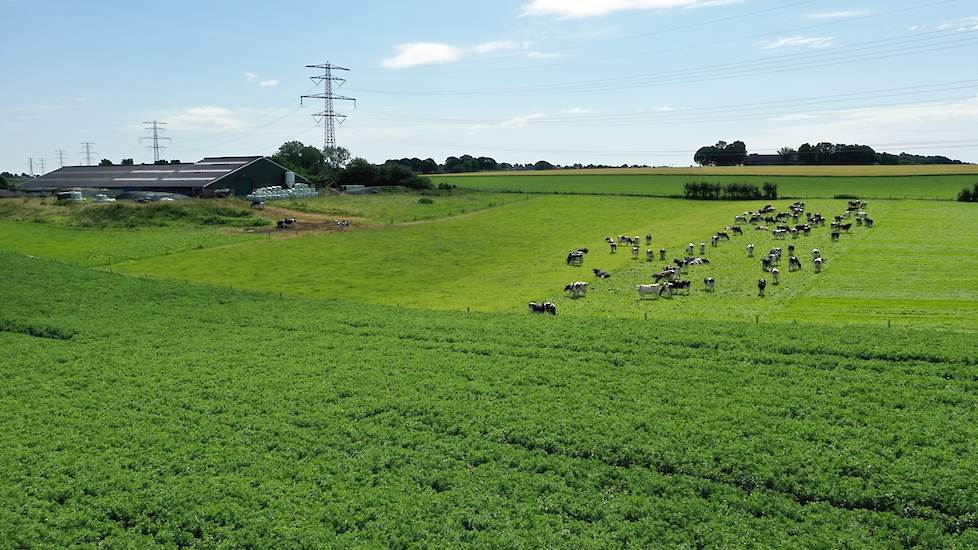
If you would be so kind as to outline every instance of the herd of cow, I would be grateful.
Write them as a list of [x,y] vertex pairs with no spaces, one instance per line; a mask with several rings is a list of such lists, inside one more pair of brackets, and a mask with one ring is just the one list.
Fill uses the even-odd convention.
[[[756,232],[770,232],[777,240],[810,236],[815,227],[824,227],[827,220],[822,214],[806,212],[806,203],[796,201],[784,211],[778,212],[774,206],[769,204],[757,211],[748,211],[735,217],[734,224],[714,234],[710,239],[711,247],[718,247],[721,241],[731,241],[731,235],[744,236],[744,226],[751,225]],[[706,257],[706,241],[699,243],[699,256],[694,256],[697,247],[693,242],[687,245],[684,258],[677,259],[652,275],[653,283],[635,285],[640,298],[671,298],[678,293],[690,294],[692,282],[681,277],[689,272],[690,266],[710,264]],[[850,200],[843,214],[836,216],[830,225],[832,242],[837,242],[843,233],[850,233],[854,219],[856,225],[872,228],[875,222],[865,211],[867,205],[864,201]],[[780,284],[780,265],[782,258],[787,257],[788,272],[802,270],[802,262],[796,255],[796,245],[790,244],[785,252],[781,247],[772,247],[761,260],[762,271],[770,277],[773,285]],[[619,235],[617,239],[609,236],[605,238],[612,254],[616,254],[620,246],[630,246],[632,259],[639,259],[642,241],[639,236]],[[564,291],[573,299],[585,297],[590,285],[583,280],[565,285]],[[570,266],[582,266],[589,249],[581,247],[569,253],[565,262]],[[556,304],[531,302],[528,307],[532,313],[557,314]],[[818,248],[811,250],[812,262],[815,273],[821,273],[826,261]],[[654,236],[650,233],[645,236],[646,262],[656,261],[656,253],[652,246]],[[710,276],[703,280],[705,292],[715,292],[716,280]],[[763,297],[768,283],[765,277],[757,280],[758,296]],[[592,269],[597,278],[610,278],[612,273],[599,269]],[[751,243],[746,246],[747,257],[755,257],[755,245]],[[667,256],[666,249],[658,248],[658,260],[665,261]],[[806,221],[800,222],[803,214]]]

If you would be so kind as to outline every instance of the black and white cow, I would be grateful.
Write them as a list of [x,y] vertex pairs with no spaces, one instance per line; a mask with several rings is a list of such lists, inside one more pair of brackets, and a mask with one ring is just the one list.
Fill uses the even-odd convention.
[[610,248],[611,254],[615,254],[617,251],[618,247],[617,243],[613,240],[611,240],[609,244],[610,244]]
[[821,258],[821,251],[817,248],[816,248],[812,250],[812,254],[813,260]]
[[659,259],[662,260],[666,260],[667,254],[667,253],[666,249],[660,247],[659,252]]
[[574,251],[568,254],[566,261],[567,265],[579,266],[583,265],[584,253],[578,250],[579,251]]
[[748,258],[749,257],[754,257],[754,249],[755,247],[753,243],[749,243],[746,248]]
[[646,235],[646,245],[649,246],[652,244],[653,238],[651,233],[650,233]]
[[688,280],[669,281],[667,284],[671,291],[676,292],[680,290],[685,290],[688,295],[691,288],[691,282]]
[[637,260],[639,258],[639,254],[640,250],[639,246],[633,246],[631,250],[632,254],[632,258],[633,260]]
[[840,232],[838,231],[835,231],[831,232],[831,240],[834,242],[838,242],[840,238]]
[[551,302],[537,303],[539,302],[530,302],[528,305],[530,313],[557,315],[557,310],[556,305]]
[[772,284],[777,285],[779,284],[780,275],[780,271],[776,268],[772,268],[770,272],[772,277]]
[[715,292],[715,279],[711,277],[709,277],[704,279],[704,283],[707,292]]
[[599,278],[606,279],[607,279],[611,277],[611,273],[595,268],[592,269],[592,270],[595,276]]
[[565,285],[564,291],[569,293],[571,298],[579,298],[585,296],[589,287],[589,283],[580,281]]
[[701,255],[705,255],[706,253],[706,246],[705,242],[701,242],[699,246]]
[[654,299],[658,298],[662,292],[663,284],[641,284],[636,286],[636,290],[638,291],[640,299],[644,299],[646,296],[650,296]]
[[757,284],[758,290],[758,294],[761,298],[765,296],[765,291],[767,283],[765,279],[762,278],[758,280]]
[[820,257],[816,257],[813,261],[815,273],[820,273],[822,269],[824,263],[824,259]]
[[789,272],[797,271],[802,269],[802,265],[799,259],[795,256],[790,256],[788,264],[789,264]]
[[687,249],[687,255],[692,255],[694,252],[695,248],[693,243],[692,242],[688,244]]
[[736,226],[734,226],[730,228],[731,232],[736,235],[743,235],[743,231],[740,227]]
[[651,262],[655,260],[655,254],[653,250],[654,249],[649,248],[646,252],[646,258],[647,262]]

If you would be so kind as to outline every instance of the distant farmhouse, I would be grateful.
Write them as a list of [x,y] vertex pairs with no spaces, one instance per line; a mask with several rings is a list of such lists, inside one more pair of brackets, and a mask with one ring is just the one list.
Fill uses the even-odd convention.
[[150,191],[183,194],[189,196],[212,196],[224,189],[235,195],[244,196],[261,187],[291,185],[296,182],[306,183],[306,180],[266,157],[260,156],[242,157],[207,157],[195,163],[140,165],[84,166],[64,167],[26,182],[18,187],[18,191],[37,192],[55,192],[70,189],[100,189],[112,191]]

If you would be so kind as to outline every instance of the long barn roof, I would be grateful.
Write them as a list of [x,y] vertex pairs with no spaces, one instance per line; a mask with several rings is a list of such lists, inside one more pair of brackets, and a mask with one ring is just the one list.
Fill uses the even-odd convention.
[[28,190],[77,187],[82,188],[181,188],[202,188],[211,185],[250,164],[263,158],[262,156],[245,156],[243,157],[209,157],[193,163],[149,165],[77,166],[64,167],[24,183],[17,189]]

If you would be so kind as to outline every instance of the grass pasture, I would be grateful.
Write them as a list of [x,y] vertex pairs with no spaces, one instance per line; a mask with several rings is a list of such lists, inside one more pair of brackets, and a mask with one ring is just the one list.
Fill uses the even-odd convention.
[[444,181],[464,188],[498,192],[565,194],[597,194],[651,196],[665,197],[682,195],[684,186],[687,182],[734,183],[754,183],[759,187],[766,182],[777,183],[779,196],[791,198],[832,198],[837,195],[851,195],[863,198],[882,198],[954,200],[961,189],[973,186],[978,180],[978,175],[909,175],[897,177],[869,176],[757,175],[753,174],[738,175],[716,174],[709,172],[687,174],[629,173],[624,175],[614,173],[602,174],[583,171],[538,173],[531,175],[527,173],[436,176],[434,182]]
[[978,542],[976,359],[970,337],[924,330],[844,329],[813,325],[762,326],[740,323],[623,320],[411,310],[342,302],[320,302],[138,279],[0,253],[8,284],[1,286],[0,372],[6,382],[0,406],[0,539],[13,547],[109,546],[274,547],[324,546],[759,547],[974,547]]
[[[579,170],[567,169],[557,172],[563,175],[578,175],[595,174],[616,176],[621,175],[660,175],[715,176],[725,175],[740,176],[829,176],[855,177],[874,176],[887,177],[910,176],[972,175],[978,175],[978,164],[951,164],[949,165],[853,165],[831,166],[735,166],[725,167],[709,166],[634,168],[608,168]],[[555,171],[529,171],[484,172],[464,174],[451,174],[456,176],[477,175],[485,175],[544,176],[553,175]]]
[[[0,547],[226,548],[379,547],[976,548],[978,539],[978,361],[974,344],[978,317],[978,208],[950,201],[867,199],[876,228],[857,227],[833,244],[825,227],[794,241],[752,231],[710,248],[710,235],[762,202],[690,201],[644,196],[465,192],[438,195],[399,193],[362,197],[326,197],[287,205],[323,223],[323,230],[259,232],[232,222],[253,213],[235,200],[189,204],[194,215],[164,220],[148,210],[98,210],[0,200],[0,378]],[[710,265],[691,268],[692,293],[670,299],[639,300],[634,284],[647,283],[664,262],[646,263],[644,237],[649,231],[671,259],[682,255],[688,242],[706,242]],[[760,257],[769,247],[795,245],[804,267],[756,297]],[[643,237],[639,260],[624,246],[613,256],[603,238],[621,233]],[[807,211],[840,214],[846,200],[809,199]],[[555,300],[558,317],[528,314],[526,301]],[[560,289],[579,279],[593,284],[586,298],[571,301]],[[225,226],[206,224],[197,207],[228,209]],[[565,265],[568,250],[590,247],[582,269]],[[333,216],[357,220],[350,231],[326,230]],[[829,262],[814,275],[809,252],[817,246]],[[606,176],[613,189],[645,176]],[[715,295],[702,290],[707,275],[718,279]],[[592,266],[613,272],[610,280],[595,280]],[[265,218],[292,213],[276,202]],[[925,193],[930,183],[921,178],[910,192]],[[757,245],[754,260],[744,254],[748,241]]]

